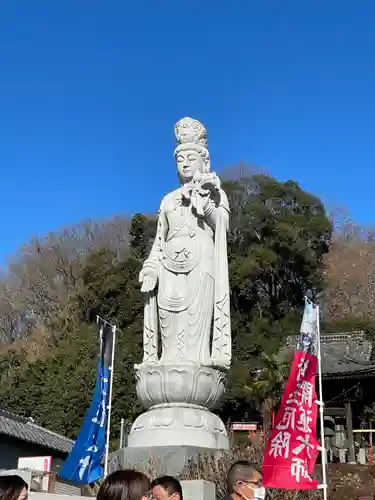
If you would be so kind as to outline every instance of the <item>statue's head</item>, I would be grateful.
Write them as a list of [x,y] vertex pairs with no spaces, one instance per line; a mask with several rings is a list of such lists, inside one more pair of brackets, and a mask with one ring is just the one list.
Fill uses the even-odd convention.
[[209,153],[207,147],[207,132],[204,126],[198,121],[188,117],[182,119],[175,124],[175,134],[177,141],[177,146],[174,153],[179,176],[181,183],[186,183],[191,181],[197,172],[204,174],[210,172],[210,162]]

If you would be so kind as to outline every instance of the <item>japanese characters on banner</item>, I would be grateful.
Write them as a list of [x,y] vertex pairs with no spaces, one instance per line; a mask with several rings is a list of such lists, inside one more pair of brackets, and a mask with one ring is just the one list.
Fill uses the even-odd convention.
[[267,487],[304,490],[317,489],[319,483],[311,478],[319,451],[320,445],[316,436],[316,427],[318,408],[315,382],[318,366],[317,350],[318,346],[317,313],[316,307],[310,302],[306,301],[300,336],[289,376],[272,432],[265,451],[263,467],[263,484]]
[[94,482],[103,477],[104,470],[101,464],[102,458],[105,452],[106,436],[106,428],[108,420],[109,390],[109,385],[113,370],[113,366],[111,366],[114,343],[113,327],[107,323],[99,322],[100,334],[100,352],[98,358],[96,384],[91,405],[87,412],[79,435],[59,474],[60,478],[72,481],[78,484],[89,484]]

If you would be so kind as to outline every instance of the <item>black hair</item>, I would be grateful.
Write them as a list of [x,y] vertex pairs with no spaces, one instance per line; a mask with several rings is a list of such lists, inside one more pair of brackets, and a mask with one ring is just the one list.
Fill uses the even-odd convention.
[[164,475],[166,476],[163,476],[159,477],[152,481],[151,485],[151,489],[155,487],[156,486],[160,486],[166,490],[170,496],[174,494],[178,494],[180,496],[180,500],[183,500],[182,486],[178,479],[174,478],[175,477]]
[[236,483],[239,481],[248,481],[253,475],[256,472],[260,473],[260,469],[257,465],[245,460],[241,460],[233,463],[228,472],[227,477],[227,489],[229,494],[232,494],[235,490]]
[[17,500],[25,487],[28,491],[28,485],[24,479],[18,475],[5,475],[0,477],[0,500]]
[[97,500],[141,500],[142,497],[147,495],[150,489],[150,481],[143,473],[133,470],[121,470],[113,473],[106,477],[100,488],[97,496]]

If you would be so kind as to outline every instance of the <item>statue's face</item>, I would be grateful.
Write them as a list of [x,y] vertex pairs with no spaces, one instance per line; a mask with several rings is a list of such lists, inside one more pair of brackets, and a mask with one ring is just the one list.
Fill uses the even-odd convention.
[[178,172],[180,178],[183,183],[190,182],[193,178],[196,172],[203,172],[204,162],[200,154],[195,151],[189,150],[184,151],[179,151],[176,156],[176,160]]

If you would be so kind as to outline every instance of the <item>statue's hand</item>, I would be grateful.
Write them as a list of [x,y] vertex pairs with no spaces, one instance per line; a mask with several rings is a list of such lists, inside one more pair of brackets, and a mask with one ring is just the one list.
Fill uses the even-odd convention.
[[221,187],[221,183],[219,177],[214,173],[209,173],[207,174],[203,174],[199,180],[199,181],[201,188],[205,189],[209,189],[211,191],[219,190]]
[[220,203],[220,192],[216,187],[211,185],[207,190],[207,185],[206,183],[205,187],[200,189],[202,207],[204,211],[210,206],[212,200],[216,206]]
[[210,205],[211,201],[210,192],[208,191],[204,192],[203,192],[201,196],[201,205],[203,212],[204,214]]
[[150,292],[154,290],[157,282],[157,277],[156,272],[149,268],[143,268],[140,273],[139,277],[139,281],[141,284],[141,292],[145,293]]

